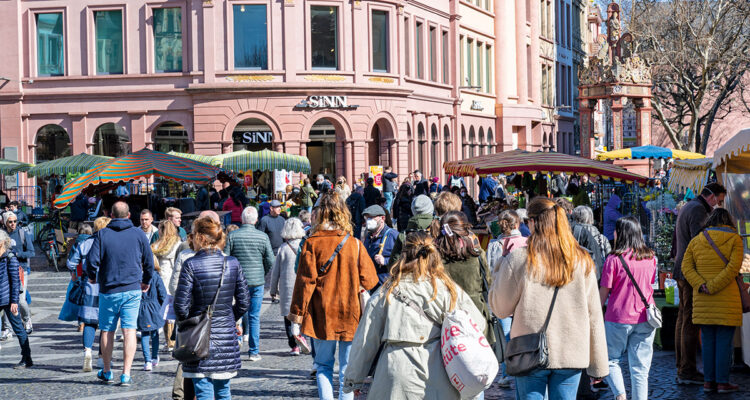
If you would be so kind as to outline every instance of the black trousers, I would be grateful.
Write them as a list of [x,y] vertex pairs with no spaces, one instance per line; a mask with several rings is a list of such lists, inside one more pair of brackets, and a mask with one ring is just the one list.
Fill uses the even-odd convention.
[[284,318],[284,322],[286,334],[288,338],[288,344],[292,349],[297,346],[296,342],[293,335],[292,336],[291,325],[292,323],[285,316]]

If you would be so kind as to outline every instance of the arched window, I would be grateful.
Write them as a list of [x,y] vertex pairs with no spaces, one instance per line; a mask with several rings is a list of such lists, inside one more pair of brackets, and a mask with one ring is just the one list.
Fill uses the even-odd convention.
[[37,131],[36,138],[36,149],[35,162],[36,164],[47,161],[69,156],[71,155],[71,146],[68,134],[61,126],[54,124],[50,124],[44,126]]
[[444,156],[445,160],[443,161],[450,161],[452,160],[451,151],[450,152],[451,146],[451,140],[449,127],[446,124],[444,127],[443,139],[444,141]]
[[417,148],[418,162],[416,169],[419,169],[424,174],[425,170],[423,162],[424,162],[425,142],[426,144],[425,130],[424,125],[420,122],[418,125],[418,144]]
[[479,127],[479,143],[478,141],[479,148],[479,155],[485,155],[485,145],[484,147],[485,142],[484,131],[483,127]]
[[235,127],[232,134],[233,146],[233,151],[238,151],[243,149],[251,151],[259,151],[265,149],[272,150],[272,145],[274,141],[274,137],[273,132],[269,126],[262,120],[255,118],[248,118],[238,123]]
[[432,124],[431,129],[431,138],[432,142],[431,151],[431,167],[430,176],[437,176],[440,169],[438,164],[439,144],[439,135],[437,127],[435,124]]
[[97,155],[101,155],[113,157],[119,157],[131,152],[131,143],[128,135],[124,128],[114,123],[105,123],[96,128],[93,139],[94,148],[93,153]]
[[310,161],[313,174],[323,174],[334,182],[338,173],[336,161],[337,161],[337,148],[343,147],[336,139],[337,135],[336,126],[330,119],[322,118],[314,123],[311,128],[309,134],[309,141],[307,145],[307,155]]
[[188,136],[186,129],[179,123],[172,121],[168,121],[159,125],[154,132],[154,150],[166,153],[172,151],[186,153],[190,151]]
[[492,128],[488,128],[487,133],[487,145],[488,149],[487,154],[495,154],[496,152],[496,144],[495,142]]
[[470,148],[470,155],[468,156],[472,157],[476,156],[476,137],[474,128],[472,125],[469,130],[469,135],[468,139]]
[[461,129],[461,134],[462,158],[469,158],[470,156],[470,152],[469,154],[470,148],[467,139],[466,131],[464,126],[462,126]]

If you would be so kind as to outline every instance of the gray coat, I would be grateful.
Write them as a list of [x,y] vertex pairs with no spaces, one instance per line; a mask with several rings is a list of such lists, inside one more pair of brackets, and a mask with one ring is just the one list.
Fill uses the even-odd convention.
[[301,241],[300,239],[295,239],[284,243],[279,249],[271,274],[270,291],[271,295],[279,295],[280,299],[279,303],[281,315],[285,316],[289,314],[296,277],[295,267],[298,249]]
[[676,248],[676,253],[673,274],[675,279],[685,280],[681,267],[682,261],[690,241],[702,231],[712,209],[702,196],[698,196],[683,206],[678,215],[675,228],[676,238],[675,244]]

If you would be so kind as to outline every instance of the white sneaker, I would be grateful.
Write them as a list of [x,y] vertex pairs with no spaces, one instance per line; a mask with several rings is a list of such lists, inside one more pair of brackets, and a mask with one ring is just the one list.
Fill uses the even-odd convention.
[[152,360],[151,365],[152,363],[152,367],[154,367],[154,368],[158,366],[160,359],[158,356],[155,360]]
[[144,365],[143,370],[146,371],[152,371],[152,363],[150,362],[145,362]]
[[7,329],[5,331],[4,329],[0,335],[0,341],[4,341],[12,339],[13,335],[11,331]]
[[258,354],[253,354],[249,356],[249,360],[253,362],[260,361],[262,359],[260,355]]
[[82,371],[85,372],[91,372],[92,370],[92,358],[91,349],[87,348],[86,347],[84,354],[84,361]]
[[498,385],[502,388],[510,388],[511,386],[512,378],[508,377],[503,377],[498,380]]

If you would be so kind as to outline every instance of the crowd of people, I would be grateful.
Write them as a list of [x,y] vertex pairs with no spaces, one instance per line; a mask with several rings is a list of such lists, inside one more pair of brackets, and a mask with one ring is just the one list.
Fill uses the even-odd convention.
[[[363,391],[373,398],[457,399],[461,397],[446,373],[441,356],[441,326],[428,323],[456,310],[465,310],[495,349],[525,335],[546,333],[547,365],[520,376],[511,376],[503,360],[498,383],[505,388],[514,383],[518,399],[575,399],[581,386],[595,391],[609,388],[617,399],[648,399],[648,380],[656,328],[649,322],[658,270],[655,252],[646,245],[639,219],[605,210],[609,224],[598,230],[591,207],[567,199],[572,184],[564,174],[551,177],[543,195],[527,194],[522,209],[507,187],[514,177],[484,178],[478,184],[478,204],[461,178],[453,177],[444,186],[416,171],[403,179],[386,167],[381,191],[368,176],[351,188],[343,176],[333,183],[321,174],[290,189],[290,199],[300,208],[297,216],[288,215],[282,202],[259,195],[257,206],[241,187],[205,192],[205,210],[190,224],[182,224],[181,209],[167,208],[158,226],[153,225],[155,215],[147,209],[140,211],[140,226],[134,226],[127,201],[118,201],[91,226],[82,222],[68,261],[72,281],[82,288],[81,304],[66,304],[83,337],[83,371],[92,371],[95,334],[99,329],[97,378],[108,384],[115,383],[111,360],[116,330],[122,334],[124,363],[118,383],[125,386],[132,384],[131,370],[139,337],[146,372],[160,363],[160,341],[171,351],[181,346],[173,341],[181,324],[211,309],[210,352],[203,360],[181,362],[175,374],[173,398],[230,399],[230,381],[242,367],[241,349],[246,342],[248,361],[261,361],[260,315],[265,289],[280,308],[290,355],[310,354],[320,399],[335,399],[334,364],[338,361],[338,399],[349,399]],[[720,206],[727,190],[713,182],[679,212],[675,242],[675,274],[681,295],[676,333],[678,384],[704,384],[704,391],[733,392],[739,388],[728,381],[733,328],[740,325],[742,309],[735,281],[743,258],[743,246],[730,214]],[[11,211],[3,214],[6,230],[0,232],[0,306],[23,348],[19,368],[33,367],[23,316],[23,270],[32,255],[15,226],[18,216]],[[480,242],[477,209],[494,199],[502,202],[486,252]],[[575,195],[592,191],[587,175],[573,183]],[[697,372],[698,329],[702,335],[704,375]],[[627,394],[620,362],[627,357],[631,395]],[[224,226],[215,210],[230,211],[231,225]]]

